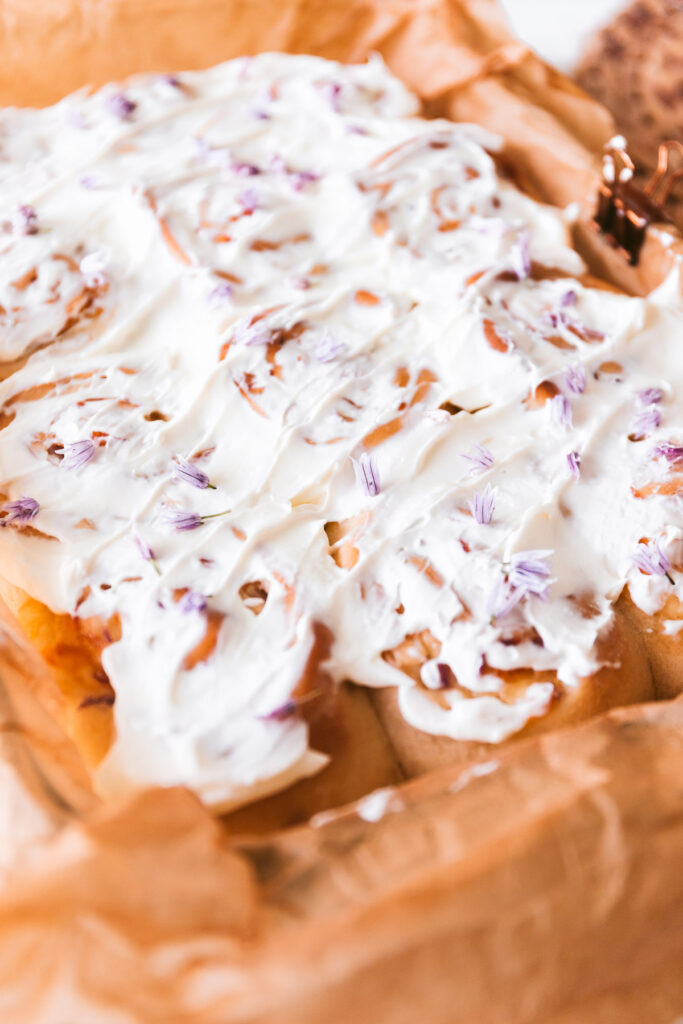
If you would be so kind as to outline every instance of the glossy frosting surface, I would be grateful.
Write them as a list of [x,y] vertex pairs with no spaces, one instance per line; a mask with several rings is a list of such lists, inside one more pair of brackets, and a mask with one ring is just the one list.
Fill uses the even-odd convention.
[[[500,741],[548,709],[557,680],[570,687],[600,667],[595,645],[626,582],[639,606],[653,612],[680,583],[682,525],[677,475],[683,468],[683,317],[665,288],[647,301],[586,288],[561,213],[536,204],[498,177],[492,156],[498,142],[475,127],[419,119],[416,102],[379,62],[350,68],[308,57],[268,55],[176,77],[147,76],[37,112],[8,110],[0,115],[0,359],[3,363],[0,483],[6,502],[0,545],[3,575],[54,610],[113,625],[102,663],[115,691],[116,741],[98,773],[105,792],[151,783],[192,785],[208,802],[241,803],[319,769],[326,759],[309,747],[302,679],[328,636],[323,666],[331,681],[400,687],[400,710],[415,727],[455,738]],[[419,683],[401,670],[401,654],[419,636],[425,652]],[[502,673],[519,667],[537,670],[536,680],[510,700]]]

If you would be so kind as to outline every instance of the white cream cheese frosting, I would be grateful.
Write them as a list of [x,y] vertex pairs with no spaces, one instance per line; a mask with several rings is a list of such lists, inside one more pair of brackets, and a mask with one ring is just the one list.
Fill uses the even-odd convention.
[[[683,315],[666,289],[644,301],[584,287],[561,213],[534,203],[495,173],[496,139],[473,127],[419,118],[417,102],[378,60],[347,67],[314,58],[269,54],[178,77],[145,76],[91,95],[78,94],[45,111],[4,111],[0,116],[0,354],[5,378],[0,385],[0,481],[6,500],[0,549],[3,576],[59,613],[120,620],[121,636],[103,651],[103,664],[115,693],[116,739],[97,775],[105,792],[150,784],[187,783],[209,802],[239,804],[318,770],[326,758],[311,748],[297,689],[322,626],[332,638],[325,669],[334,681],[400,687],[400,710],[415,728],[458,738],[499,742],[548,709],[555,676],[570,687],[599,667],[595,643],[623,586],[650,612],[681,587],[683,525],[675,474],[683,465]],[[426,630],[440,650],[422,666],[420,686],[387,653]],[[514,703],[500,700],[501,672],[523,666],[542,673]]]

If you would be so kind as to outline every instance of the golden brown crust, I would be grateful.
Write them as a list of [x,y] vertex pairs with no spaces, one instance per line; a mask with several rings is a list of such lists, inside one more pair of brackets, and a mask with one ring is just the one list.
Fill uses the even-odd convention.
[[339,688],[323,714],[318,716],[311,726],[311,746],[331,756],[330,763],[318,774],[298,782],[285,791],[263,799],[231,813],[222,819],[232,834],[260,834],[306,822],[312,815],[359,799],[372,790],[400,782],[404,776],[375,711],[368,690],[347,684]]
[[[574,688],[563,686],[551,675],[525,670],[513,673],[496,673],[508,683],[509,699],[514,699],[514,690],[522,690],[533,681],[555,681],[556,697],[545,715],[530,720],[525,727],[506,742],[512,742],[534,735],[585,721],[611,708],[655,699],[655,688],[645,649],[639,636],[623,613],[618,611],[608,634],[600,638],[598,649],[600,659],[605,665],[596,674],[583,680]],[[409,778],[444,766],[495,757],[503,744],[457,741],[441,736],[429,735],[413,728],[404,719],[399,709],[396,688],[373,691],[372,696],[376,709],[389,737],[401,767]]]
[[0,595],[17,621],[23,633],[49,670],[43,677],[43,686],[52,683],[52,693],[45,696],[57,708],[62,723],[77,746],[87,766],[92,769],[102,760],[112,742],[114,730],[112,710],[114,694],[101,664],[100,647],[70,615],[58,615],[20,589],[0,579]]
[[[368,792],[447,765],[462,764],[495,756],[503,745],[455,740],[422,732],[408,724],[399,710],[396,689],[370,690],[349,684],[332,688],[322,668],[329,638],[322,629],[297,693],[320,695],[301,706],[310,724],[312,748],[331,756],[330,764],[319,773],[273,795],[231,813],[223,818],[231,832],[257,834],[302,823],[314,814],[358,799]],[[93,622],[80,622],[66,615],[57,615],[22,591],[3,582],[2,594],[27,637],[48,668],[58,697],[61,720],[90,768],[96,767],[108,750],[114,736],[113,693],[100,664],[100,650],[114,638]],[[511,741],[589,719],[609,708],[652,699],[656,690],[639,631],[628,628],[636,611],[626,607],[617,613],[612,631],[601,641],[600,656],[606,666],[573,690],[556,684],[557,696],[547,714],[528,723]],[[677,638],[663,638],[674,643],[660,646],[661,659],[651,658],[653,669],[659,671],[657,695],[668,696],[675,690],[669,678],[676,673]],[[419,662],[430,654],[424,645],[414,643],[400,657],[406,674],[419,679]],[[506,684],[510,700],[539,675],[530,671],[510,673]]]
[[665,633],[665,622],[683,622],[683,604],[674,595],[670,596],[662,608],[652,614],[644,612],[634,604],[626,588],[620,599],[619,605],[632,631],[640,636],[648,657],[655,684],[655,695],[657,699],[670,699],[683,693],[683,631],[675,633]]
[[[312,700],[302,702],[302,710],[309,722],[312,748],[330,756],[330,763],[318,773],[284,790],[223,817],[230,832],[261,833],[305,822],[312,814],[356,800],[373,789],[399,782],[404,777],[366,691],[352,686],[333,687],[321,667],[329,647],[329,635],[320,629],[309,662],[297,688],[297,696],[314,695]],[[114,694],[101,665],[101,649],[115,639],[99,622],[58,615],[20,589],[0,581],[0,594],[29,642],[48,670],[42,677],[43,697],[50,700],[46,687],[51,687],[53,708],[90,770],[101,762],[114,740]]]

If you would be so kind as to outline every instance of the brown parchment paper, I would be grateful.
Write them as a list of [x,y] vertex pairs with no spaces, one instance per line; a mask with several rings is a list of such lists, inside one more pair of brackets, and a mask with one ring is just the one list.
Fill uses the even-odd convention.
[[[18,636],[9,614],[0,608],[0,1022],[12,1024],[502,1024],[672,1024],[683,1011],[683,701],[617,711],[574,730],[558,732],[503,750],[483,768],[447,769],[396,789],[380,821],[367,823],[353,807],[318,819],[311,826],[257,840],[231,839],[192,795],[182,789],[150,790],[122,804],[101,806],[40,682],[45,669]],[[510,171],[528,190],[554,203],[589,202],[611,120],[605,112],[511,37],[492,0],[0,0],[0,102],[45,103],[86,82],[98,83],[140,70],[200,67],[243,53],[279,48],[356,61],[375,49],[422,98],[428,111],[483,123],[504,136]],[[676,257],[654,232],[634,277],[585,232],[601,271],[635,292],[656,285]]]

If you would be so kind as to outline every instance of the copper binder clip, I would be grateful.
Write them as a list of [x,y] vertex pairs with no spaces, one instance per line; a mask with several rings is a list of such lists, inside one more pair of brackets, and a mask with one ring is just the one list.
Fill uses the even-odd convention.
[[657,169],[643,189],[633,183],[634,165],[625,148],[625,140],[618,135],[607,144],[603,164],[603,176],[598,193],[598,202],[594,217],[595,224],[609,242],[633,265],[637,263],[648,225],[653,222],[671,222],[666,210],[666,203],[676,182],[683,177],[683,163],[675,170],[671,161],[675,158],[683,161],[683,144],[674,140],[670,140],[659,145]]

